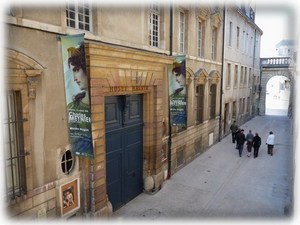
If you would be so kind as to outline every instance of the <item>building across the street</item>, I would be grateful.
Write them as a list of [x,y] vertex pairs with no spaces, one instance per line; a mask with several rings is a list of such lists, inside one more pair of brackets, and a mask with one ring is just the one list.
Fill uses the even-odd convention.
[[242,124],[257,115],[259,102],[260,68],[260,48],[262,31],[255,23],[255,6],[247,5],[241,5],[241,7],[229,6],[225,6],[225,22],[224,51],[223,90],[224,92],[222,104],[223,112],[223,132],[227,135],[230,131],[230,126],[235,120],[237,124]]

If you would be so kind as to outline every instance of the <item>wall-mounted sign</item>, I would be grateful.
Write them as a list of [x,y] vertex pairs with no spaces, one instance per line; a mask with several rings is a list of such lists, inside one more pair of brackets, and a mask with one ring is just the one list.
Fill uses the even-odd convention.
[[93,157],[93,149],[91,125],[91,117],[90,100],[88,76],[86,68],[86,64],[84,40],[83,34],[78,35],[62,36],[61,37],[62,54],[64,70],[65,90],[68,120],[69,133],[69,137],[72,148],[76,156]]
[[169,75],[169,92],[170,108],[171,124],[174,126],[178,126],[182,128],[185,128],[187,123],[186,100],[186,66],[185,62],[186,62],[185,56],[177,56],[173,62],[173,66]]
[[111,86],[110,88],[110,92],[121,92],[136,91],[148,91],[149,89],[149,87],[147,86]]

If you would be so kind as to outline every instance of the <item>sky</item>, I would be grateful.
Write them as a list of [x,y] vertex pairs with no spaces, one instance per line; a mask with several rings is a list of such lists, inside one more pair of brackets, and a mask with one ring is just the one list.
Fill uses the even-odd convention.
[[299,14],[300,7],[294,3],[290,1],[282,1],[282,3],[269,4],[268,5],[266,1],[261,4],[257,3],[256,8],[256,13],[255,22],[258,26],[263,32],[261,39],[261,52],[260,57],[273,57],[277,56],[276,51],[276,46],[282,39],[296,40],[297,31],[296,22],[298,12]]

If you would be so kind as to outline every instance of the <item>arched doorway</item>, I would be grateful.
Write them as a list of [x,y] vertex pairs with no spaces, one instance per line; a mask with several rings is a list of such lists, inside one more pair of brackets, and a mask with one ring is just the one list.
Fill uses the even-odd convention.
[[266,93],[265,110],[266,108],[265,114],[268,115],[279,115],[283,116],[288,114],[288,110],[290,95],[290,81],[287,77],[283,76],[274,76],[267,82],[266,87]]

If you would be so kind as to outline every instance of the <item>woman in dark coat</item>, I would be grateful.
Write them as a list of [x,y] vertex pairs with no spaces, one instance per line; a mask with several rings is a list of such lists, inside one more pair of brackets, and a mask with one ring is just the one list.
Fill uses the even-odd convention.
[[255,133],[255,135],[253,139],[254,154],[254,158],[256,158],[258,155],[259,150],[261,143],[261,139],[258,134],[259,133]]

